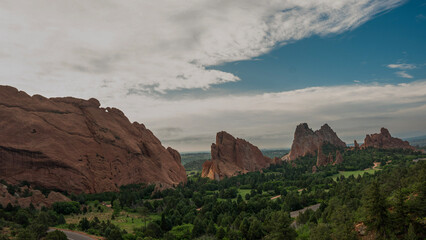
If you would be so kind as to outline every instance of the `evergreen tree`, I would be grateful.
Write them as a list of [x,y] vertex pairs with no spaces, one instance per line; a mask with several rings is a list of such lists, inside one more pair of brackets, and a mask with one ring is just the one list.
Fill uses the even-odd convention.
[[161,219],[160,226],[163,232],[166,232],[172,229],[173,226],[172,225],[169,219],[166,218],[164,212],[163,212],[161,216]]
[[200,236],[204,234],[205,234],[206,226],[204,225],[202,220],[199,220],[201,219],[197,217],[194,222],[194,226],[192,232],[192,237],[195,238]]
[[215,225],[213,221],[210,221],[207,227],[206,233],[210,235],[213,235],[213,237],[216,233],[216,229]]
[[216,237],[218,240],[222,240],[226,235],[226,233],[224,229],[222,228],[224,227],[219,227],[219,228],[216,233]]
[[405,240],[417,240],[418,238],[415,232],[414,226],[411,224],[410,223],[408,230],[408,232],[405,237]]
[[311,240],[327,240],[332,239],[331,236],[331,230],[329,226],[327,224],[323,223],[319,223],[318,225],[311,230],[310,237]]
[[245,236],[249,235],[248,234],[249,228],[250,228],[250,224],[247,219],[248,218],[244,218],[239,227],[240,232]]
[[252,240],[261,239],[263,236],[262,226],[260,221],[255,217],[252,217],[250,223],[251,221],[250,226],[247,234],[247,238],[248,240]]
[[290,226],[292,221],[288,213],[283,211],[277,211],[279,212],[274,212],[270,213],[267,219],[264,223],[264,228],[268,233],[265,237],[265,239],[286,239],[291,240],[296,238],[297,234],[295,230]]
[[86,217],[85,217],[81,220],[80,220],[79,224],[79,228],[83,231],[87,231],[90,227],[90,223]]
[[108,235],[107,240],[123,240],[122,235],[119,229],[115,228],[116,229],[111,230],[110,234]]
[[46,234],[45,240],[66,240],[68,239],[66,235],[61,231],[56,230],[51,232],[50,232]]
[[370,185],[367,191],[366,196],[364,202],[364,206],[366,210],[367,214],[365,223],[366,223],[370,230],[372,230],[376,232],[379,238],[386,239],[387,234],[389,226],[389,216],[388,216],[386,200],[381,191],[380,186],[377,180]]

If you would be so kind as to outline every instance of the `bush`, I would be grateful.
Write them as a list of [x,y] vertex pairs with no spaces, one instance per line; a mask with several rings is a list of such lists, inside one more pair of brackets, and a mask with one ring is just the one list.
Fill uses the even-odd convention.
[[80,211],[80,204],[77,202],[72,201],[70,202],[57,202],[52,205],[53,210],[59,214],[70,215],[68,214],[75,213],[79,213]]
[[66,240],[68,239],[66,235],[61,231],[56,230],[51,232],[50,232],[46,235],[45,240]]

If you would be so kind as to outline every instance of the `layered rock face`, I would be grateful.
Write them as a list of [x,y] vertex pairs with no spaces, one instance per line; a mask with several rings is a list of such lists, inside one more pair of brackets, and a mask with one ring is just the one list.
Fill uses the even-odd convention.
[[366,135],[364,142],[361,146],[361,148],[366,148],[370,147],[384,149],[406,149],[415,150],[415,148],[410,145],[408,141],[404,141],[398,138],[396,138],[392,137],[388,130],[389,129],[383,128],[382,127],[380,133],[370,134],[372,135]]
[[293,143],[289,154],[285,155],[282,159],[284,160],[291,161],[309,154],[315,155],[318,150],[324,143],[328,143],[334,146],[339,147],[346,147],[346,145],[329,126],[328,124],[324,124],[320,129],[314,132],[312,129],[310,129],[306,123],[302,123],[297,126],[295,131]]
[[131,123],[120,110],[113,108],[100,108],[99,102],[95,99],[85,100],[68,97],[64,98],[46,98],[39,95],[30,96],[23,92],[11,87],[0,86],[0,178],[15,184],[23,180],[47,188],[64,190],[75,193],[85,192],[90,193],[118,190],[118,186],[134,183],[157,183],[170,187],[186,181],[186,173],[180,161],[180,156],[178,152],[170,148],[164,148],[159,140],[142,124],[136,122]]
[[259,170],[263,168],[269,167],[272,161],[270,158],[264,156],[258,148],[250,143],[242,139],[236,138],[226,132],[223,131],[216,134],[216,143],[211,145],[211,160],[204,162],[201,177],[207,177],[211,179],[219,180],[224,178]]
[[[32,189],[25,186],[20,188],[20,193],[16,193],[12,195],[7,191],[7,187],[0,183],[0,204],[5,208],[9,203],[14,206],[19,206],[23,208],[28,208],[32,203],[35,208],[39,209],[44,206],[49,208],[53,203],[58,202],[64,202],[71,201],[70,199],[60,193],[52,191],[46,198],[41,191]],[[28,196],[22,196],[26,191]]]

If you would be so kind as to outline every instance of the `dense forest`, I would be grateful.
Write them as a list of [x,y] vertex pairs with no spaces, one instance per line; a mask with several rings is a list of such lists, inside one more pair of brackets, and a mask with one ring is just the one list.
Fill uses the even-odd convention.
[[[109,240],[164,239],[343,239],[424,239],[426,235],[426,162],[418,159],[426,157],[420,153],[398,150],[363,149],[365,150],[347,150],[343,152],[344,163],[337,165],[330,165],[318,168],[317,173],[312,173],[312,167],[316,161],[316,156],[307,156],[290,163],[285,162],[279,165],[274,165],[260,172],[254,172],[218,181],[201,178],[199,173],[189,178],[186,184],[162,191],[156,191],[154,184],[149,186],[138,184],[122,186],[119,192],[111,192],[92,194],[69,195],[73,202],[55,203],[51,209],[23,209],[9,205],[0,207],[0,228],[3,235],[0,239],[40,239],[46,235],[46,231],[49,226],[55,226],[87,232],[94,235],[103,236]],[[126,215],[135,216],[142,223],[128,231],[114,223],[115,219]],[[95,215],[108,210],[107,204],[111,204],[109,219],[101,220]],[[295,211],[318,204],[318,209],[307,209],[295,217]],[[69,223],[65,220],[73,216],[82,216],[77,223]],[[326,154],[335,152],[332,146],[324,146],[323,150]],[[372,169],[375,163],[380,163],[380,168]],[[137,221],[132,217],[131,222]]]

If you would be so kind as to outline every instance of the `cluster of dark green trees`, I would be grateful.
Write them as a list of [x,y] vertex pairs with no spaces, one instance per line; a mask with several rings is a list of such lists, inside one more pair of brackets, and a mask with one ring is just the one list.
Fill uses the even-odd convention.
[[[47,236],[47,231],[49,226],[53,226],[63,224],[65,224],[65,220],[63,215],[55,212],[55,211],[44,208],[40,211],[35,209],[32,207],[25,209],[17,207],[13,207],[10,203],[4,208],[0,205],[0,238],[1,240],[8,239],[9,235],[15,239],[20,240],[37,240],[46,237],[50,238],[57,233],[52,233]],[[6,235],[7,234],[1,234],[1,232],[6,228],[10,229],[10,234]]]
[[[76,209],[83,211],[84,206],[93,201],[111,201],[113,208],[138,213],[145,219],[145,224],[135,229],[132,234],[127,233],[109,222],[101,222],[97,219],[82,219],[77,226],[69,226],[80,230],[118,240],[157,239],[194,239],[198,238],[229,239],[356,239],[363,235],[381,239],[424,239],[426,235],[425,227],[426,207],[425,195],[426,181],[426,161],[413,162],[413,159],[424,157],[421,153],[399,150],[366,149],[353,151],[343,151],[344,164],[321,167],[315,175],[311,170],[316,161],[315,156],[307,156],[295,161],[294,164],[285,163],[268,168],[262,172],[254,172],[218,181],[213,181],[197,176],[189,178],[187,183],[161,192],[154,192],[154,186],[134,185],[122,186],[120,192],[110,193],[72,195],[73,203],[58,203],[53,206],[54,211],[49,211],[59,216],[63,214],[72,214]],[[361,170],[373,166],[373,162],[382,162],[382,169],[371,175],[332,178],[340,171]],[[290,218],[290,212],[319,203],[320,207],[316,211],[308,210],[295,219]],[[161,219],[151,221],[146,217],[152,214],[161,215]],[[324,152],[334,153],[336,149],[325,146]],[[242,188],[250,192],[244,196],[240,194]]]

